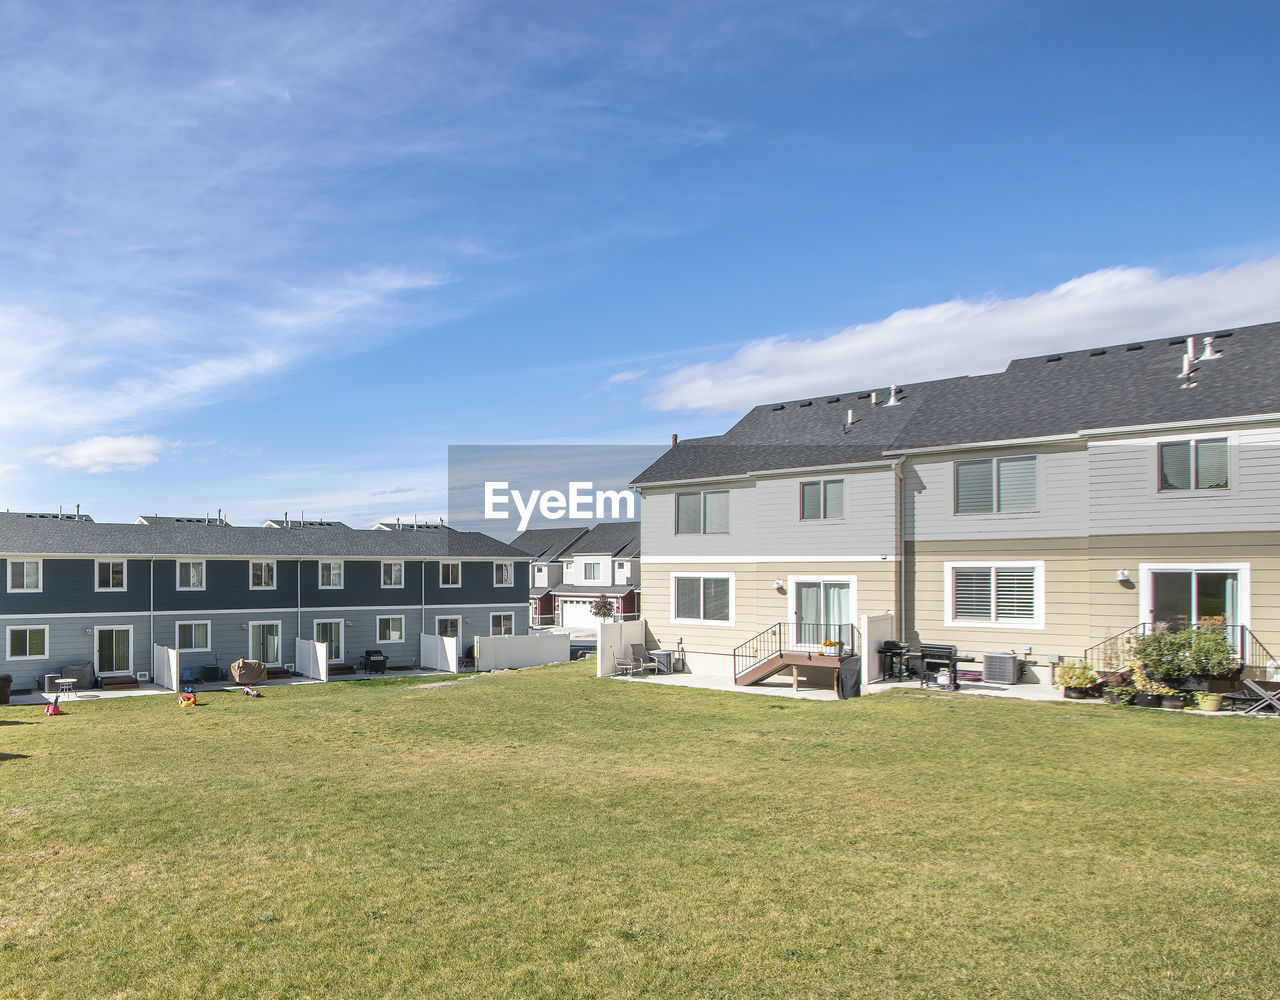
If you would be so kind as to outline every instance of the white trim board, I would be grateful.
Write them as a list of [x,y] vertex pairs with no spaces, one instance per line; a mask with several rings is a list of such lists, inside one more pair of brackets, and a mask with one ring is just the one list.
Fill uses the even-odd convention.
[[774,556],[664,556],[656,555],[639,557],[642,564],[661,564],[703,566],[767,563],[841,563],[864,562],[894,562],[898,556],[894,553],[881,555],[814,556],[796,555]]

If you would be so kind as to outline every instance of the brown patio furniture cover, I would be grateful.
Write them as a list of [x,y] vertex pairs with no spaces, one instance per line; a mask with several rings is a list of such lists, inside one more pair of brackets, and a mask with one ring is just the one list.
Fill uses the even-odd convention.
[[267,681],[267,673],[265,664],[261,661],[243,658],[233,662],[230,666],[230,677],[232,682],[243,684],[261,683]]

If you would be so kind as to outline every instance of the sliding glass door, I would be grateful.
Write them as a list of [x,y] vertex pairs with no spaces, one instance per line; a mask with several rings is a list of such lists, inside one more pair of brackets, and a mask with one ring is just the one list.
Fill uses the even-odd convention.
[[132,672],[132,627],[96,627],[95,632],[95,668],[98,674],[124,674]]
[[820,646],[826,640],[850,642],[851,604],[852,585],[848,580],[805,580],[795,582],[795,641],[798,647]]

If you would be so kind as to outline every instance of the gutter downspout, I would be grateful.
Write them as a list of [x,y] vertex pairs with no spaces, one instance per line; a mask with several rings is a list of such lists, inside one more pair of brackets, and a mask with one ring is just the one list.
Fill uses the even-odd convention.
[[[420,568],[420,576],[421,596],[420,594],[422,625],[421,623],[420,635],[426,635],[425,622],[425,567],[427,563],[425,560],[419,562]],[[423,665],[419,664],[420,668]]]
[[[301,639],[301,559],[295,560],[295,588],[297,612],[295,643],[295,670],[297,667],[297,641]],[[344,571],[344,582],[345,580],[345,569]]]
[[[151,677],[152,683],[155,683],[154,670],[154,648],[155,644],[154,627],[154,576],[155,558],[153,555],[150,560],[149,584],[150,590],[149,613],[150,644],[153,648],[152,651],[152,661]],[[175,564],[175,575],[176,573],[176,562]]]
[[905,567],[904,518],[905,491],[903,487],[903,465],[906,460],[905,456],[899,456],[894,462],[896,500],[895,507],[895,543],[897,548],[898,566],[898,627],[899,641],[906,643],[905,600]]

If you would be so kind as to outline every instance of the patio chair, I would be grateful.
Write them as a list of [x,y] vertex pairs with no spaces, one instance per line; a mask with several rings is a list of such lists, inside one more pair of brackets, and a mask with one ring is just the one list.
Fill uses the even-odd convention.
[[647,671],[651,671],[656,674],[660,668],[658,662],[652,658],[649,652],[642,643],[634,643],[630,645],[633,664],[633,672],[637,672],[642,676]]
[[1268,707],[1280,716],[1280,682],[1274,681],[1256,681],[1245,678],[1242,683],[1248,692],[1256,696],[1259,700],[1245,709],[1245,714],[1259,714]]
[[615,676],[630,675],[634,674],[634,662],[632,658],[615,654],[614,659],[614,668],[613,672]]

